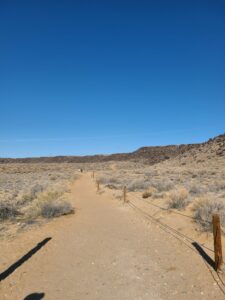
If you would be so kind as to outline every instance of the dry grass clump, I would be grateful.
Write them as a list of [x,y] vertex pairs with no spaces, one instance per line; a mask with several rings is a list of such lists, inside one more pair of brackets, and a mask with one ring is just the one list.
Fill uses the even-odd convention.
[[59,191],[46,191],[44,192],[38,196],[29,208],[26,214],[29,219],[33,219],[38,217],[40,216],[46,218],[60,217],[58,216],[69,214],[74,212],[74,210],[70,203],[63,198],[63,193]]
[[209,185],[208,189],[210,190],[208,191],[215,192],[220,192],[225,190],[225,184],[224,180],[220,181],[222,180],[216,180],[218,181],[214,181],[213,183]]
[[198,195],[204,192],[203,186],[202,188],[200,185],[201,184],[192,183],[189,187],[189,192],[192,194]]
[[19,230],[19,228],[23,228],[24,222],[33,221],[26,224],[31,224],[37,218],[51,218],[56,217],[74,212],[73,208],[68,200],[69,192],[69,183],[74,180],[79,176],[78,165],[65,163],[59,164],[36,163],[36,164],[29,163],[13,164],[0,164],[0,226],[5,226],[4,235],[6,235],[12,224]]
[[141,179],[135,179],[130,182],[127,187],[128,191],[132,192],[135,191],[142,191],[148,188],[149,187],[149,183],[148,181],[144,181],[141,177]]
[[221,199],[211,199],[207,197],[202,197],[198,199],[193,208],[195,221],[200,225],[203,231],[211,231],[212,227],[211,222],[212,224],[212,215],[217,212],[220,216],[221,225],[225,227],[225,204],[223,200]]
[[[165,201],[169,208],[174,208],[180,210],[185,209],[190,202],[194,204],[196,201],[196,197],[205,197],[214,199],[218,199],[219,203],[223,203],[225,188],[225,156],[220,156],[216,155],[214,150],[209,150],[207,145],[202,145],[202,151],[197,152],[191,149],[186,153],[181,153],[179,157],[167,160],[154,165],[144,161],[115,162],[105,165],[105,169],[101,168],[101,164],[98,165],[99,174],[104,178],[108,178],[103,180],[108,186],[117,190],[122,189],[123,185],[127,187],[128,192],[141,192],[143,198],[151,198],[153,201],[159,199],[162,203]],[[204,218],[209,219],[211,224],[211,211],[217,211],[223,215],[223,207],[219,204],[212,204],[210,201],[210,204],[206,203],[204,208],[198,208],[199,212],[195,212],[196,220],[200,220]],[[209,209],[209,217],[204,217]],[[157,190],[152,192],[149,188],[154,188]]]
[[19,213],[17,209],[12,205],[12,203],[7,202],[3,203],[5,202],[0,202],[0,221],[11,219],[13,219],[19,215]]
[[45,188],[43,185],[39,184],[36,184],[30,189],[31,190],[21,196],[22,197],[17,200],[18,205],[23,205],[27,204],[35,199],[39,193],[43,192]]
[[145,199],[151,197],[157,192],[157,189],[153,187],[148,188],[142,195],[142,199],[143,198]]
[[62,200],[58,200],[56,201],[51,201],[47,203],[44,203],[41,208],[41,216],[45,218],[52,218],[70,214],[74,213],[74,210],[70,203]]
[[120,184],[119,179],[115,177],[110,177],[112,176],[108,177],[106,176],[104,177],[99,177],[98,180],[99,183],[107,186],[111,188],[117,188],[117,184],[118,185]]
[[182,187],[168,193],[169,200],[168,201],[168,208],[176,209],[180,210],[185,208],[188,204],[189,203],[188,198],[189,193],[188,192],[185,188]]
[[157,181],[156,181],[152,183],[153,187],[155,187],[158,191],[159,192],[169,191],[170,190],[174,188],[174,184],[170,181],[168,180],[159,180]]

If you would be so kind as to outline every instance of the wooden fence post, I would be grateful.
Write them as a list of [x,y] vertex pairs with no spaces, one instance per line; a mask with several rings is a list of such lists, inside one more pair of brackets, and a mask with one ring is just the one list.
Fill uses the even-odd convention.
[[100,188],[100,184],[98,180],[96,182],[97,188],[97,192],[99,192]]
[[215,270],[218,271],[220,270],[223,263],[222,250],[221,235],[220,218],[218,214],[213,214],[212,219],[213,227],[214,245],[215,263]]
[[127,200],[127,190],[126,186],[124,186],[123,191],[123,197],[124,203],[125,203],[129,202]]

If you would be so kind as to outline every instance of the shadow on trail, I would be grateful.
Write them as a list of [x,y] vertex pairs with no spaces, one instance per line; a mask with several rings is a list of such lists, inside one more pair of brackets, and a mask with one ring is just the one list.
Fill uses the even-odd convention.
[[24,298],[24,300],[39,300],[44,298],[45,294],[46,293],[33,293],[29,295]]
[[193,242],[192,244],[202,257],[214,270],[215,268],[215,262],[213,260],[203,249],[197,242]]
[[[28,260],[37,252],[44,246],[53,238],[49,237],[39,243],[22,257],[17,261],[13,264],[7,269],[1,273],[0,274],[0,281],[4,280],[5,279],[9,276],[18,268],[24,263]],[[31,299],[33,298],[29,298],[27,299]],[[38,298],[36,299],[40,299],[42,298]],[[34,297],[33,299],[35,299]]]

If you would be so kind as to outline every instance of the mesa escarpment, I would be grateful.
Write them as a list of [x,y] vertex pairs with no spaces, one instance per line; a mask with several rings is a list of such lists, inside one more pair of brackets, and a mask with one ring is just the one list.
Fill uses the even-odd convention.
[[127,153],[121,153],[106,155],[98,155],[76,156],[66,156],[44,157],[16,158],[0,158],[0,163],[93,163],[113,161],[145,161],[150,164],[158,163],[176,157],[180,158],[185,157],[196,157],[203,154],[209,157],[214,156],[225,156],[225,134],[210,139],[206,142],[195,144],[167,145],[169,146],[150,146],[142,147],[133,152]]

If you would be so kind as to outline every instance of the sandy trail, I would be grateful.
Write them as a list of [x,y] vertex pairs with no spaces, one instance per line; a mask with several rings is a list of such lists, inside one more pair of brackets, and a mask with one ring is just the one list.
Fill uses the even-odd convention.
[[39,228],[24,232],[15,239],[6,243],[1,242],[1,273],[37,244],[48,237],[53,238],[0,283],[0,299],[22,300],[27,296],[34,293],[44,293],[44,299],[90,299],[94,300],[109,299],[217,299],[224,299],[224,295],[219,288],[201,257],[189,249],[155,225],[147,222],[128,206],[122,204],[115,200],[106,192],[102,194],[97,194],[94,182],[89,174],[85,174],[73,184],[73,199],[77,214],[57,219]]

